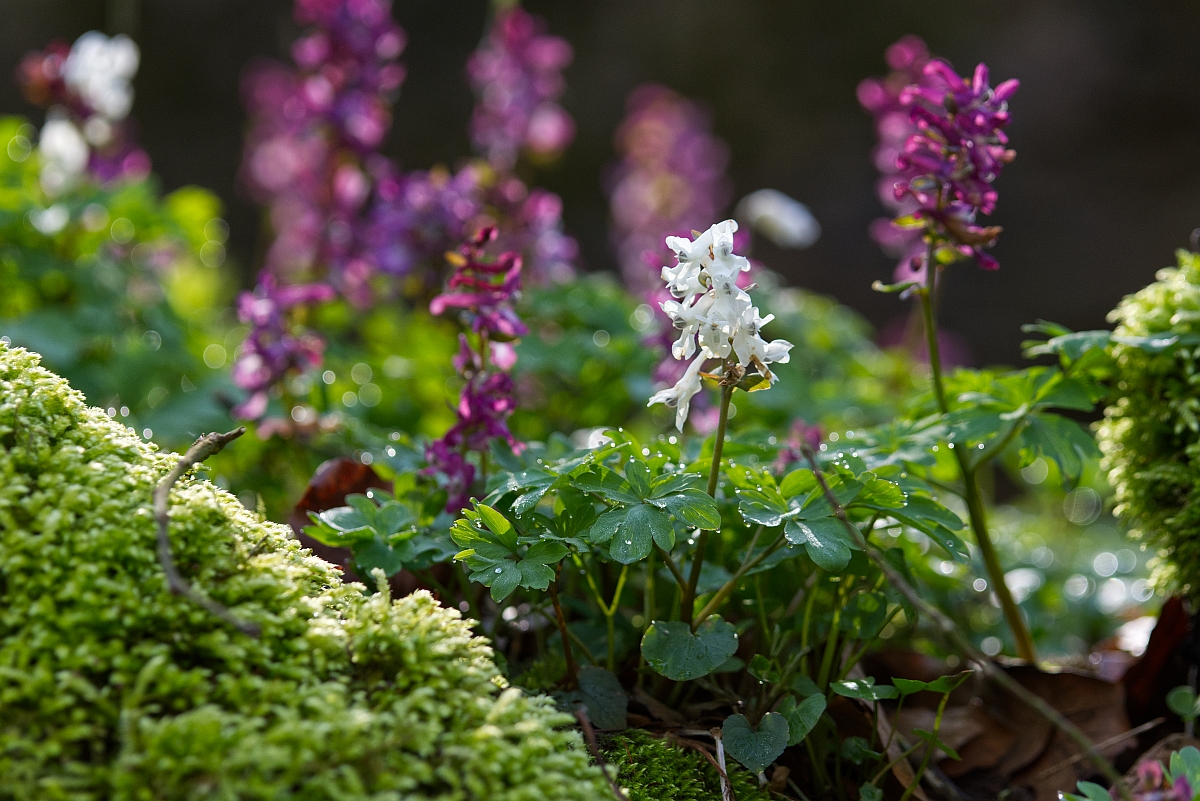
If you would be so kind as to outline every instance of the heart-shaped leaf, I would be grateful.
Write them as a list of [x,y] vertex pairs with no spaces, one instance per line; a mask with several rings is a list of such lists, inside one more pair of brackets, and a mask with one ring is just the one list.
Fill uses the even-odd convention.
[[760,773],[780,756],[788,745],[789,733],[789,724],[783,716],[777,713],[771,712],[763,716],[757,731],[752,729],[746,717],[740,714],[730,715],[722,724],[722,737],[726,752],[753,773]]
[[778,710],[788,722],[789,730],[787,745],[792,746],[802,742],[817,724],[826,707],[826,698],[818,692],[797,703],[793,696],[788,696],[780,705]]
[[641,648],[646,660],[654,670],[669,679],[679,681],[695,679],[712,673],[730,658],[737,649],[738,638],[734,626],[717,616],[713,616],[701,624],[693,634],[688,624],[678,621],[654,621],[643,637]]
[[587,708],[589,720],[599,729],[619,730],[627,728],[627,712],[628,698],[616,676],[607,670],[597,666],[585,665],[580,668],[578,675],[580,700]]

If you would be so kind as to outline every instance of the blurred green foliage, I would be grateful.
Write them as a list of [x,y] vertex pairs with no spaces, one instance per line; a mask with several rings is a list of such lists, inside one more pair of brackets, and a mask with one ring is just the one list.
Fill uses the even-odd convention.
[[56,197],[47,196],[39,182],[38,151],[29,145],[36,131],[19,117],[0,118],[0,286],[0,334],[41,354],[48,365],[66,377],[96,403],[137,430],[150,429],[159,441],[177,446],[204,431],[231,425],[219,393],[231,387],[225,375],[207,367],[203,358],[221,321],[228,318],[229,282],[220,271],[226,230],[215,195],[189,186],[160,199],[153,180],[102,186],[86,181]]

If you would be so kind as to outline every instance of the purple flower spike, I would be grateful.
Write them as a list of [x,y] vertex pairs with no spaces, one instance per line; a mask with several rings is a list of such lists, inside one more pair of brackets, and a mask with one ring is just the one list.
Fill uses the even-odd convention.
[[522,149],[542,159],[554,158],[562,152],[574,137],[575,130],[572,118],[557,102],[565,87],[561,72],[573,59],[572,49],[565,40],[545,33],[545,23],[516,6],[498,12],[484,42],[468,61],[467,72],[478,99],[471,123],[473,145],[498,169],[505,171],[512,169]]
[[447,259],[456,269],[448,283],[447,291],[435,297],[429,306],[431,314],[440,315],[453,308],[459,309],[467,314],[472,331],[488,334],[490,338],[512,339],[528,333],[527,327],[520,321],[511,305],[520,288],[521,256],[509,251],[492,260],[487,260],[484,254],[484,246],[496,238],[496,230],[488,227],[456,253],[447,254]]
[[872,234],[888,252],[901,257],[895,279],[924,282],[928,243],[974,258],[981,268],[992,270],[1000,265],[982,249],[993,244],[1002,229],[977,224],[977,216],[994,212],[998,195],[992,184],[1015,155],[1003,130],[1009,121],[1007,102],[1020,84],[1012,79],[991,89],[987,66],[980,63],[968,81],[942,59],[930,60],[921,40],[908,36],[888,50],[888,61],[895,71],[885,79],[863,81],[858,90],[860,102],[875,116],[880,142],[874,159],[883,174],[881,200],[898,214],[897,225],[891,227],[878,220],[872,226]]
[[493,440],[501,440],[518,452],[522,447],[509,430],[507,421],[516,407],[514,382],[510,374],[517,357],[512,340],[528,331],[511,306],[520,285],[521,257],[513,252],[504,253],[493,259],[485,257],[485,248],[497,239],[496,228],[484,229],[456,251],[445,255],[455,269],[447,285],[447,291],[435,297],[430,306],[431,313],[438,315],[454,308],[461,311],[464,324],[475,336],[460,333],[459,350],[452,363],[465,382],[456,409],[456,422],[445,435],[426,448],[427,474],[442,477],[449,494],[446,510],[456,514],[469,503],[476,468],[466,459],[469,452],[485,453]]
[[248,398],[232,410],[233,417],[244,419],[259,419],[266,411],[270,389],[291,370],[305,371],[320,366],[325,342],[312,332],[296,332],[288,319],[288,311],[298,306],[329,301],[335,296],[333,289],[323,284],[280,286],[273,276],[264,274],[254,292],[243,292],[237,302],[239,319],[252,327],[241,347],[232,372],[232,379],[238,387],[251,393]]

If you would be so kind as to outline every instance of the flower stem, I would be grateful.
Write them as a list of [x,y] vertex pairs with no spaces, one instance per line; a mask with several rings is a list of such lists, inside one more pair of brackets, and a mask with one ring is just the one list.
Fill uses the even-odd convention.
[[[986,511],[978,483],[977,472],[969,463],[963,448],[953,448],[963,479],[965,500],[968,508],[970,524],[980,548],[988,578],[999,601],[1007,624],[1012,634],[1020,657],[1030,663],[1036,663],[1036,653],[1031,635],[1018,607],[1006,583],[1003,569],[988,529]],[[926,265],[926,287],[918,293],[923,309],[928,355],[936,403],[941,413],[947,415],[949,410],[944,387],[938,345],[936,315],[933,299],[936,295],[937,270],[933,260],[934,245],[930,244]]]
[[[699,581],[707,547],[708,530],[701,530],[697,538],[696,552],[686,586],[681,591],[681,619],[695,628],[693,622],[696,591]],[[714,448],[707,490],[708,494],[714,499],[719,478],[720,464],[727,424],[730,402],[735,387],[732,385],[722,386],[718,424],[715,436]]]
[[560,563],[554,579],[550,583],[548,589],[555,613],[556,621],[561,633],[563,650],[566,663],[568,688],[574,688],[578,683],[578,670],[573,656],[568,628],[566,624],[565,617],[559,598],[557,590],[557,583],[561,569]]

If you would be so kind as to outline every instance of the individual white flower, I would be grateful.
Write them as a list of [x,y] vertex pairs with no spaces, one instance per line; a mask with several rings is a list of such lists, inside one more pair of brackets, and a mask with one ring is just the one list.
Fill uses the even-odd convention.
[[691,359],[698,349],[700,354],[689,366],[684,376],[674,387],[655,393],[649,404],[663,403],[677,408],[676,425],[682,431],[691,399],[699,390],[701,364],[708,359],[736,359],[740,366],[763,376],[773,383],[776,379],[768,364],[788,362],[792,345],[784,340],[766,341],[761,336],[762,327],[773,319],[773,315],[762,317],[747,292],[736,284],[740,274],[750,269],[749,260],[733,253],[733,236],[738,224],[730,220],[715,225],[692,240],[669,236],[666,243],[677,255],[678,265],[663,268],[662,277],[678,300],[663,301],[660,306],[681,333],[671,349],[676,360]]
[[40,182],[44,191],[51,196],[57,195],[73,186],[86,169],[89,156],[89,148],[78,128],[59,111],[52,110],[40,133],[38,148],[41,164]]
[[119,121],[127,116],[132,106],[133,92],[131,81],[138,69],[139,53],[136,44],[126,35],[118,35],[110,38],[97,31],[89,31],[76,40],[63,66],[63,74],[66,85],[77,92],[89,107],[110,120]]
[[676,426],[681,432],[688,416],[691,398],[701,390],[700,370],[706,357],[700,355],[688,367],[683,377],[672,387],[660,391],[651,397],[648,405],[661,404],[676,408]]

